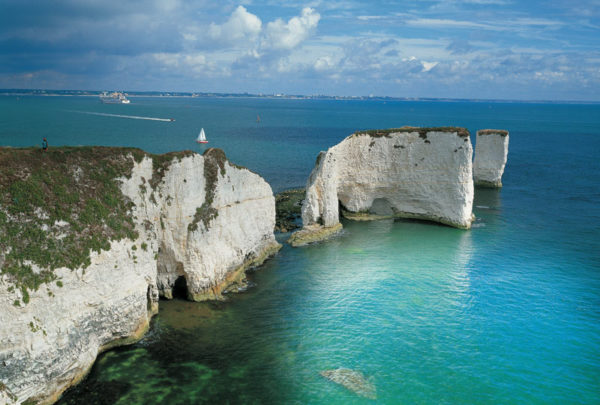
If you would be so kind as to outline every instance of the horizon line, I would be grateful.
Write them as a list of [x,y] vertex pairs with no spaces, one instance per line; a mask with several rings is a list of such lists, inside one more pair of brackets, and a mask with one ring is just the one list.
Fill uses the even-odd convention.
[[373,95],[355,95],[349,96],[321,94],[311,94],[263,93],[236,92],[184,91],[141,90],[92,90],[70,89],[16,88],[0,88],[0,96],[22,95],[73,96],[95,96],[108,91],[118,91],[134,97],[140,96],[159,97],[237,97],[264,98],[291,99],[322,99],[345,100],[370,100],[409,101],[442,101],[465,102],[493,102],[556,104],[560,103],[575,104],[600,104],[600,100],[570,100],[558,99],[554,100],[516,99],[455,98],[447,97],[408,97]]

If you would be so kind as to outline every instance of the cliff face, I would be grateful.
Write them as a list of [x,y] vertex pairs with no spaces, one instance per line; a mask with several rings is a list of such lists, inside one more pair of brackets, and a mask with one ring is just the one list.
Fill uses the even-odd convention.
[[[7,186],[8,196],[0,205],[2,231],[17,239],[44,232],[42,240],[30,239],[22,248],[0,234],[0,380],[0,401],[19,403],[31,399],[50,404],[67,388],[84,376],[99,352],[111,347],[137,341],[147,330],[151,316],[157,312],[159,294],[171,297],[174,284],[181,277],[186,280],[189,299],[220,298],[225,289],[242,285],[246,268],[261,262],[280,248],[274,238],[275,204],[270,186],[256,174],[230,164],[220,150],[210,150],[203,156],[191,153],[173,155],[151,156],[137,150],[94,150],[96,159],[101,154],[100,167],[111,167],[124,171],[117,180],[107,177],[105,183],[98,183],[96,169],[80,158],[81,167],[74,166],[70,159],[82,152],[75,148],[62,156],[42,155],[35,157],[45,161],[68,161],[71,172],[59,181],[67,191],[79,188],[83,192],[76,198],[64,193],[74,211],[56,213],[55,207],[62,207],[59,203],[47,205],[54,195],[46,195],[46,204],[37,207],[23,205],[18,188],[34,189],[38,183],[31,181],[38,171],[27,169],[13,172],[23,180],[0,178],[0,185]],[[0,151],[0,163],[19,162],[19,153],[26,154],[32,151]],[[114,183],[118,194],[105,193],[85,202],[84,191],[95,192],[105,186],[109,192]],[[104,237],[98,242],[82,228],[82,223]],[[112,153],[120,153],[119,165],[102,159]],[[76,254],[81,246],[85,256],[53,258],[45,256]],[[54,178],[40,183],[43,189]],[[42,255],[32,254],[32,245]],[[53,164],[42,166],[47,171]]]
[[358,133],[352,135],[326,152],[321,152],[307,183],[306,198],[302,208],[302,218],[305,229],[291,238],[290,243],[297,245],[312,241],[311,236],[318,232],[328,234],[327,229],[339,228],[339,206],[343,208],[343,214],[352,219],[367,219],[387,217],[401,217],[426,219],[462,228],[469,228],[472,220],[473,187],[472,174],[472,149],[468,132],[461,128],[401,128],[396,129]]
[[477,131],[476,141],[475,156],[473,171],[475,185],[480,186],[498,188],[502,187],[502,177],[507,160],[508,151],[509,135],[508,131],[502,130],[498,130],[486,129]]
[[265,257],[277,251],[280,246],[274,239],[273,231],[275,224],[275,203],[271,188],[263,179],[248,170],[229,164],[221,150],[210,149],[203,157],[198,155],[171,164],[157,190],[153,192],[139,193],[140,178],[152,177],[153,162],[147,158],[134,168],[132,178],[123,182],[123,191],[135,202],[134,215],[144,224],[150,223],[155,225],[150,229],[152,238],[157,241],[157,285],[159,293],[170,299],[175,282],[180,276],[185,278],[189,298],[197,301],[222,298],[221,293],[233,284],[240,284],[244,276],[244,269],[251,265],[264,261]]

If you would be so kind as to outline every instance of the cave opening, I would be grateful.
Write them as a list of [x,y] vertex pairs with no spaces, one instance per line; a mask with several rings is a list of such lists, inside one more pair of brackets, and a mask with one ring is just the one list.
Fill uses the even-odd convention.
[[386,216],[390,216],[394,214],[394,210],[390,202],[385,198],[377,198],[373,200],[371,207],[368,210],[370,214]]
[[[341,223],[342,218],[345,218],[345,213],[348,212],[348,211],[340,199],[338,197],[338,219]],[[322,226],[322,219],[320,218],[321,223],[320,223]]]
[[172,295],[173,299],[179,299],[186,300],[188,296],[187,280],[186,280],[185,276],[181,275],[176,279],[172,289]]

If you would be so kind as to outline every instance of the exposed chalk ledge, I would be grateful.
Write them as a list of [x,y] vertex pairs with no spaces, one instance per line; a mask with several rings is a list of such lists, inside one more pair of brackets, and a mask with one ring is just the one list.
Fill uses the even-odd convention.
[[331,237],[340,232],[343,227],[340,222],[329,227],[327,227],[317,224],[309,225],[291,235],[287,242],[292,246],[297,247],[306,245],[312,243],[322,241]]

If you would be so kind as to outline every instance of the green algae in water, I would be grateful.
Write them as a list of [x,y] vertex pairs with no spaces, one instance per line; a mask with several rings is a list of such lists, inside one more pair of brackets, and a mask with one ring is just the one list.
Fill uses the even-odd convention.
[[[198,362],[185,362],[169,364],[156,360],[154,355],[145,347],[135,347],[128,350],[118,349],[102,356],[92,372],[86,383],[67,393],[60,403],[69,404],[80,404],[84,397],[87,404],[151,404],[197,402],[213,390],[210,386],[212,380],[218,372]],[[105,395],[97,395],[100,391]],[[99,374],[98,369],[102,370]]]

